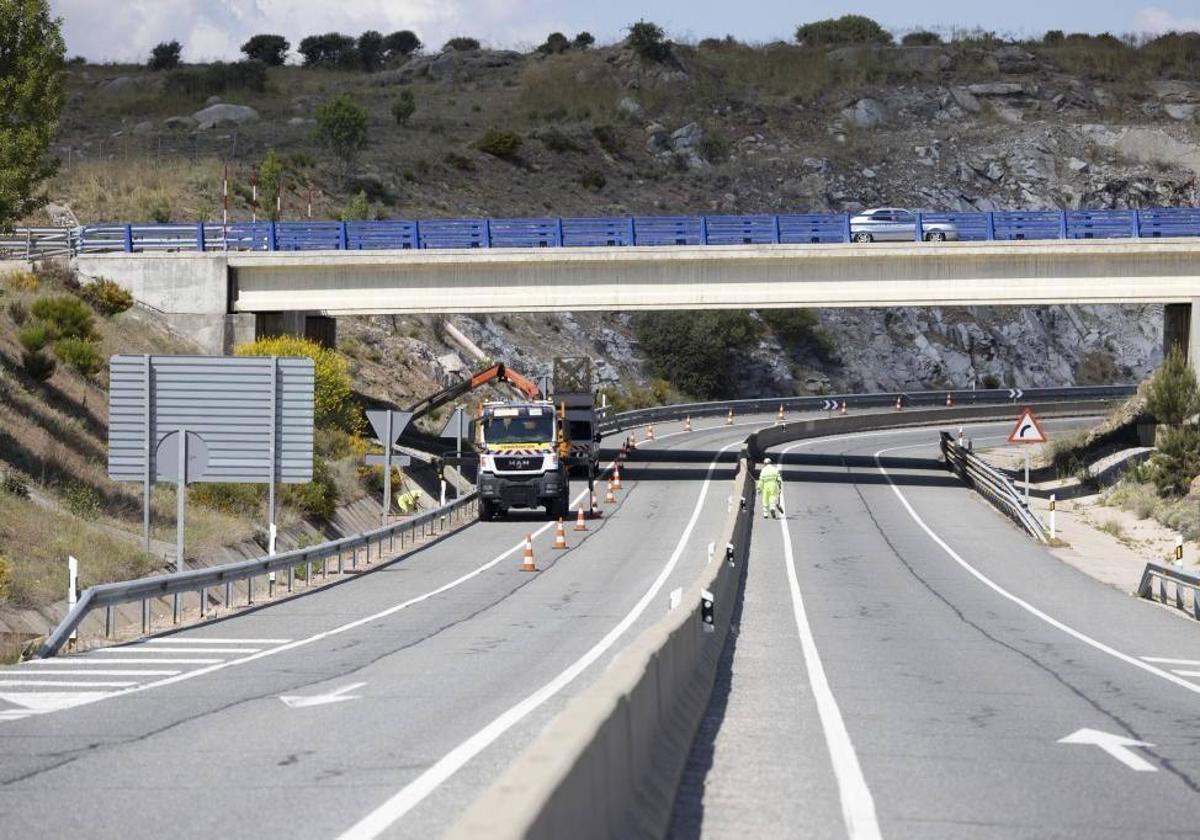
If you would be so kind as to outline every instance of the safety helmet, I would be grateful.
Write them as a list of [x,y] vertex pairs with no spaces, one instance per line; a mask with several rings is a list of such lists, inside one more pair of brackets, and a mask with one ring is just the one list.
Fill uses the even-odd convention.
[[771,464],[772,462],[771,458],[767,456],[764,460],[764,464]]

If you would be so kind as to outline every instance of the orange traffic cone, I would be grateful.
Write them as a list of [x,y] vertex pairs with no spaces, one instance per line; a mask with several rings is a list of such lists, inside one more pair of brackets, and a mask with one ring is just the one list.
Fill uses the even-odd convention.
[[895,410],[898,412],[902,410],[902,400],[900,396],[898,396],[895,403]]
[[568,548],[566,541],[564,523],[563,518],[560,516],[556,524],[554,542],[552,548],[561,550]]
[[637,449],[637,444],[636,435],[632,434],[629,437],[629,449],[632,451]]
[[647,427],[646,434],[646,441],[655,441],[655,436],[654,429],[652,425]]
[[602,516],[602,512],[597,503],[597,498],[594,490],[590,495],[590,515],[594,518],[598,518]]
[[783,404],[780,404],[777,417],[777,422],[782,423],[785,418],[784,408]]
[[844,415],[848,414],[848,407],[847,403],[844,399],[841,404],[840,411],[840,415]]
[[734,412],[732,408],[731,408],[728,413],[726,422],[726,426],[732,426],[734,422]]
[[623,489],[620,482],[620,471],[618,466],[614,466],[613,477],[612,481],[609,483],[612,485],[612,489],[618,491]]
[[518,570],[528,572],[536,572],[537,570],[534,560],[531,535],[527,535],[523,552],[523,561]]
[[945,406],[949,407],[953,406],[953,399],[951,393],[946,393]]
[[587,531],[588,529],[585,522],[585,516],[582,503],[578,508],[577,515],[577,519],[574,528],[575,531]]
[[607,504],[612,504],[616,502],[612,479],[608,481],[604,502]]
[[691,426],[690,416],[685,417],[684,432],[692,432],[692,424]]

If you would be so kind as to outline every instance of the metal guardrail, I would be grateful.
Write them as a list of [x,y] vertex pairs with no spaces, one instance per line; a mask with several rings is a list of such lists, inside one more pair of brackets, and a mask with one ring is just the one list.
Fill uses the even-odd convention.
[[[1177,609],[1188,612],[1195,620],[1200,620],[1200,576],[1187,573],[1157,564],[1147,563],[1136,593],[1139,598],[1157,600],[1165,605],[1172,605]],[[1184,590],[1188,590],[1191,595],[1190,609],[1185,605]],[[1168,599],[1168,583],[1174,586],[1174,599]],[[1158,583],[1158,597],[1155,599],[1154,586],[1155,579]]]
[[59,257],[70,257],[76,253],[76,239],[79,229],[65,228],[25,228],[6,232],[0,231],[0,259],[14,259],[32,262],[43,259]]
[[175,616],[178,621],[178,599],[184,594],[197,593],[202,617],[208,613],[209,590],[224,589],[221,606],[232,607],[235,582],[247,581],[247,604],[254,603],[254,578],[285,570],[287,592],[294,592],[298,569],[303,568],[305,585],[312,585],[314,570],[318,570],[323,578],[328,576],[331,562],[336,562],[336,575],[342,575],[348,555],[351,570],[357,568],[359,552],[363,551],[369,564],[373,546],[382,559],[385,541],[389,551],[395,550],[397,539],[403,551],[407,534],[410,545],[416,542],[418,527],[423,535],[440,533],[466,515],[465,510],[476,504],[476,494],[471,492],[446,505],[372,531],[287,552],[212,567],[93,586],[84,591],[75,606],[49,636],[36,655],[42,658],[53,656],[71,636],[90,612],[105,608],[105,636],[110,637],[116,632],[114,606],[141,602],[142,633],[151,631],[150,600],[166,596],[176,596]]
[[[542,248],[849,243],[852,239],[851,214],[795,214],[769,215],[651,216],[568,218],[524,218],[402,219],[350,222],[328,220],[231,222],[111,223],[83,225],[70,231],[66,245],[69,254],[108,252],[200,251],[407,250],[453,248]],[[927,225],[954,225],[960,241],[1131,239],[1200,236],[1200,208],[1176,207],[1120,210],[1013,211],[966,213],[922,211],[915,214],[912,239],[923,242]],[[45,229],[21,229],[16,237],[39,239]],[[11,253],[37,259],[34,246],[22,251],[14,246]]]
[[1108,400],[1125,398],[1136,394],[1136,385],[1115,385],[1026,389],[969,389],[867,394],[841,394],[817,397],[796,397],[705,402],[638,409],[612,415],[599,424],[599,430],[608,433],[660,421],[682,420],[686,417],[726,416],[731,409],[735,415],[775,413],[782,406],[786,412],[807,411],[825,411],[830,414],[839,413],[844,404],[851,413],[856,409],[894,407],[898,398],[904,409],[946,406],[948,396],[952,405],[960,407],[1011,404],[1015,406],[1030,402],[1050,402],[1066,400]]
[[987,499],[999,510],[1013,520],[1033,537],[1043,543],[1047,542],[1049,537],[1047,529],[1038,517],[1030,511],[1022,495],[1016,490],[1011,479],[984,461],[967,448],[959,445],[948,432],[942,431],[940,448],[949,468]]

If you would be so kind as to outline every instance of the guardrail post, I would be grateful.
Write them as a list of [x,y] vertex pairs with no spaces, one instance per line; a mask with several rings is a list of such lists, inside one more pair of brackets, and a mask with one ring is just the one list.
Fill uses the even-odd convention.
[[172,610],[173,624],[177,625],[180,623],[181,609],[181,597],[179,593],[174,593],[172,600]]
[[1059,211],[1059,239],[1068,239],[1067,215],[1066,211]]
[[273,252],[277,250],[277,226],[276,222],[272,221],[268,223],[268,251]]
[[700,244],[705,245],[709,244],[707,237],[707,219],[704,215],[700,216]]
[[344,221],[340,223],[338,230],[338,250],[348,250],[348,229],[347,222]]
[[1140,221],[1140,210],[1134,208],[1131,212],[1131,233],[1133,238],[1141,238]]
[[200,615],[203,619],[207,614],[207,587],[201,587],[199,591],[200,603]]
[[848,243],[852,241],[850,219],[850,213],[844,213],[842,218],[843,236],[843,242]]
[[142,599],[142,631],[143,635],[148,634],[150,630],[151,621],[150,612],[150,605],[148,599]]
[[340,577],[343,573],[343,560],[342,549],[340,545],[339,545],[337,553],[337,573]]
[[110,605],[105,608],[105,638],[112,638],[115,629],[114,626],[114,608]]
[[636,245],[636,232],[635,217],[631,216],[628,219],[628,245],[632,246]]
[[254,576],[250,575],[247,579],[247,606],[254,604]]
[[205,223],[202,221],[197,224],[196,240],[198,252],[205,252],[206,248],[205,237]]
[[232,588],[233,584],[232,581],[226,581],[224,592],[224,607],[227,611],[232,608]]
[[990,241],[995,240],[995,234],[994,213],[990,211],[986,213],[986,239]]
[[490,222],[490,218],[483,220],[484,227],[482,241],[482,247],[491,248],[492,246],[492,239]]
[[295,566],[289,564],[287,576],[287,591],[290,595],[294,590]]
[[779,215],[773,215],[773,243],[778,245],[781,241],[781,229]]
[[125,253],[133,253],[132,226],[131,224],[125,224],[123,227],[123,249]]
[[555,245],[558,247],[563,247],[563,222],[561,217],[557,218],[555,227],[556,237]]
[[413,221],[413,249],[421,249],[423,246],[421,241],[420,224],[419,220]]

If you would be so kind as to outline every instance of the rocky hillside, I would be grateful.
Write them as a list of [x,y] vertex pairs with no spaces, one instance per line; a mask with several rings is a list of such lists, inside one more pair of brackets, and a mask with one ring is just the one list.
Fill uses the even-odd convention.
[[[234,69],[186,68],[163,74],[132,67],[73,65],[71,103],[58,141],[69,164],[52,187],[56,213],[86,221],[117,218],[219,218],[222,164],[229,162],[234,183],[233,217],[250,216],[249,170],[273,147],[284,162],[283,218],[339,214],[350,196],[362,191],[374,216],[407,216],[846,211],[882,203],[945,210],[1195,205],[1200,159],[1200,38],[1173,36],[1136,48],[1109,38],[1070,38],[1009,45],[985,37],[929,46],[817,48],[780,44],[752,47],[721,40],[673,46],[667,61],[651,61],[622,46],[547,54],[478,50],[421,55],[374,74],[276,66],[255,82]],[[757,341],[730,349],[725,391],[739,395],[999,384],[1025,386],[1129,380],[1148,372],[1160,355],[1161,312],[1155,307],[820,311],[816,325],[799,335],[764,326]],[[640,352],[634,316],[609,314],[452,319],[485,352],[539,374],[554,354],[583,351],[597,358],[606,381],[625,391],[670,374]],[[360,364],[365,392],[399,400],[474,363],[438,322],[401,317],[342,320],[339,342]],[[369,143],[343,180],[313,138],[315,107],[338,92],[348,94],[370,112]],[[498,156],[478,148],[487,128],[513,133],[520,143],[515,153]],[[408,90],[417,108],[399,125],[390,108]],[[410,378],[397,382],[395,365],[404,365]]]

